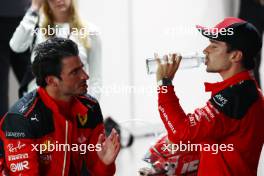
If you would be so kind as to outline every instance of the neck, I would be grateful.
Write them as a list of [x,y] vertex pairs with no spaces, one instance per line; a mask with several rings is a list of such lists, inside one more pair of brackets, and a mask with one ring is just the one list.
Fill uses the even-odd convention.
[[245,68],[239,67],[233,67],[228,70],[225,70],[221,72],[220,73],[221,76],[223,80],[225,80],[237,74],[238,73],[239,73],[246,70]]
[[62,13],[54,14],[54,22],[57,23],[64,23],[69,21],[69,16],[68,12],[66,12]]
[[72,96],[63,94],[62,95],[60,91],[54,90],[55,89],[48,86],[47,85],[45,89],[49,96],[53,98],[55,100],[63,101],[68,102],[70,102],[72,98]]

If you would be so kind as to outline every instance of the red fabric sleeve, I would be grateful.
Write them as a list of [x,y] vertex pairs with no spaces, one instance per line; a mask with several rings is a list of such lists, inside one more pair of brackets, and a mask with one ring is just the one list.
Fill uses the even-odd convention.
[[34,144],[32,140],[26,139],[5,139],[4,142],[5,159],[5,163],[8,173],[9,176],[13,176],[17,175],[24,176],[38,176],[39,174],[38,156],[36,151],[34,151],[32,145],[30,144]]
[[231,133],[237,129],[239,125],[239,120],[228,118],[224,114],[220,112],[208,101],[204,107],[195,109],[194,113],[185,114],[174,91],[174,86],[167,86],[167,93],[159,92],[158,97],[158,107],[161,118],[165,126],[168,133],[168,137],[170,141],[176,143],[180,141],[192,141],[190,142],[200,141],[205,138],[210,137],[219,138]]
[[[30,139],[20,138],[19,135],[23,136],[23,131],[19,133],[20,132],[10,132],[17,138],[7,138],[5,134],[9,132],[0,130],[0,135],[1,139],[3,142],[4,156],[2,166],[3,171],[5,171],[0,174],[4,175],[6,174],[10,176],[17,176],[15,175],[24,176],[36,176],[40,175],[39,172],[38,156],[37,152],[33,147],[35,143],[33,139]],[[1,120],[0,125],[1,128],[5,118],[13,118],[10,116],[6,116]]]

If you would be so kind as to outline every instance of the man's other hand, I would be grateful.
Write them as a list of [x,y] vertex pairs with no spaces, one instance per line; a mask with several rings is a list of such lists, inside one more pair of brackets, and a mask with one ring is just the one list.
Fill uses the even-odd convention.
[[115,160],[120,150],[120,141],[119,136],[116,130],[113,128],[110,135],[105,139],[105,135],[103,134],[102,134],[99,136],[97,144],[101,144],[101,150],[97,152],[98,156],[102,162],[106,165],[112,164]]

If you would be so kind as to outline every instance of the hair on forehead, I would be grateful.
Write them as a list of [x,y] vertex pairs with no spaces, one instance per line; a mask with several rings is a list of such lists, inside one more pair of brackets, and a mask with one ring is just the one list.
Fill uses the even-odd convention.
[[71,56],[77,56],[80,54],[79,53],[77,45],[72,40],[63,38],[53,37],[44,42],[39,44],[34,50],[35,55],[34,56],[34,60],[32,65],[32,69],[33,73],[36,77],[37,84],[40,86],[44,87],[47,85],[45,79],[48,76],[55,76],[59,78],[62,70],[62,60]]

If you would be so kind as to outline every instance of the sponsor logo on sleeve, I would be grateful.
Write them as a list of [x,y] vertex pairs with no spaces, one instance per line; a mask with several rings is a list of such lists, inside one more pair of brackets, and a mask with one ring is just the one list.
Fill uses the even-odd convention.
[[20,132],[6,131],[5,133],[6,137],[13,137],[18,138],[22,138],[26,136],[24,132]]
[[19,110],[20,113],[23,113],[27,108],[27,107],[23,105]]
[[10,155],[8,157],[8,161],[13,161],[23,159],[27,159],[28,157],[28,153],[22,153],[24,154]]
[[10,153],[17,152],[21,149],[25,147],[26,145],[21,143],[19,140],[16,145],[11,143],[12,144],[9,144],[8,143],[7,148]]
[[35,114],[30,118],[32,122],[33,121],[39,122],[39,119],[37,114]]
[[213,97],[214,102],[221,107],[222,107],[229,101],[227,99],[220,94],[216,94],[218,95],[215,95],[215,97]]
[[28,161],[21,161],[23,162],[16,163],[12,163],[10,164],[10,168],[11,172],[24,171],[22,170],[27,169],[28,171],[29,167],[28,165],[29,165]]

